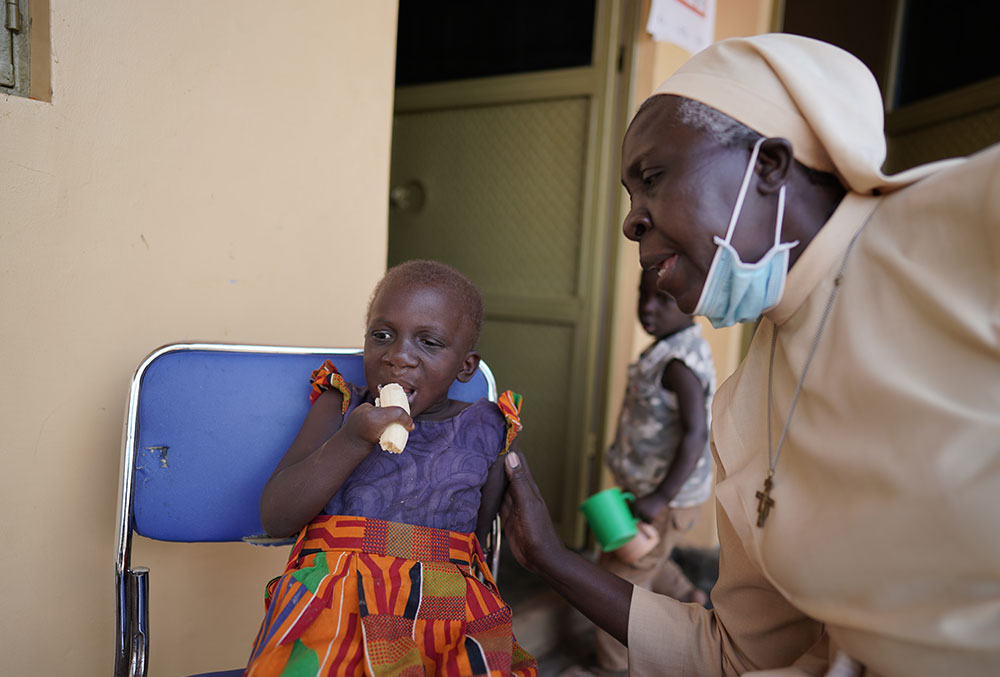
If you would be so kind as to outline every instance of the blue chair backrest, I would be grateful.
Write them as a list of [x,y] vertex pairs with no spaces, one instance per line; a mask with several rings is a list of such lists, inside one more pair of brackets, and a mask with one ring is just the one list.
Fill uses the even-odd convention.
[[[140,368],[135,432],[133,524],[136,533],[158,540],[187,542],[206,541],[236,541],[264,534],[259,515],[259,501],[262,488],[297,433],[309,409],[310,374],[329,358],[349,383],[364,384],[361,352],[223,345],[181,344],[160,350]],[[473,402],[481,397],[496,399],[495,384],[485,363],[469,383],[454,383],[449,395],[454,399]]]

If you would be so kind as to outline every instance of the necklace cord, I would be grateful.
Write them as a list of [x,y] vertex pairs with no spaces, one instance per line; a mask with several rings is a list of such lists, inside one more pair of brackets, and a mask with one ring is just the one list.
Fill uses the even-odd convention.
[[767,422],[768,438],[769,468],[768,477],[773,476],[790,424],[806,375],[818,348],[819,342],[830,314],[840,287],[849,257],[867,222],[858,230],[852,238],[846,250],[836,277],[834,278],[833,289],[829,297],[811,346],[810,351],[804,364],[802,374],[798,380],[789,408],[777,447],[773,447],[772,438],[772,406],[773,384],[773,368],[778,328],[776,324],[772,324],[768,378],[768,418]]

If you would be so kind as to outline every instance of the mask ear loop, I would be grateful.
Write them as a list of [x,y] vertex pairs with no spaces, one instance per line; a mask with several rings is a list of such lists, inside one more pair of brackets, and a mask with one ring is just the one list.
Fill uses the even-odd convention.
[[753,172],[760,147],[767,138],[762,136],[755,143],[736,201],[728,228],[725,240],[725,244],[730,244],[734,229],[740,213],[749,185],[750,178]]
[[780,245],[781,232],[783,221],[783,217],[785,201],[785,185],[783,184],[779,187],[778,206],[776,221],[774,241],[773,247],[776,248]]

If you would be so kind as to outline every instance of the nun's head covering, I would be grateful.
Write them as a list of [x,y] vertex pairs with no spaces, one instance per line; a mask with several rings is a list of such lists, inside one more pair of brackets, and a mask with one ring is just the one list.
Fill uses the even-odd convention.
[[792,143],[794,157],[807,167],[835,174],[852,191],[860,193],[883,193],[903,187],[941,168],[949,162],[920,166],[889,178],[880,171],[886,157],[883,105],[878,84],[866,66],[852,54],[825,42],[789,34],[770,34],[730,39],[714,43],[694,56],[651,95],[673,94],[704,103],[737,120],[766,137],[784,137]]

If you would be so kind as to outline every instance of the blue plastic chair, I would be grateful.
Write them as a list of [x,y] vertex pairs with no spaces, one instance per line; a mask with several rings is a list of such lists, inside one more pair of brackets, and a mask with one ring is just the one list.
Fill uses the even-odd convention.
[[[132,531],[150,539],[178,542],[267,542],[260,519],[259,500],[263,486],[297,433],[309,409],[309,374],[328,358],[349,382],[364,383],[361,350],[194,343],[179,343],[161,347],[142,360],[130,384],[125,424],[117,528],[115,677],[146,676],[149,646],[148,605],[148,568],[131,566]],[[449,394],[455,400],[474,401],[484,396],[497,401],[495,378],[483,362],[470,383],[454,382]],[[487,559],[496,577],[500,531],[497,517],[487,548]],[[240,675],[242,670],[209,674]]]

